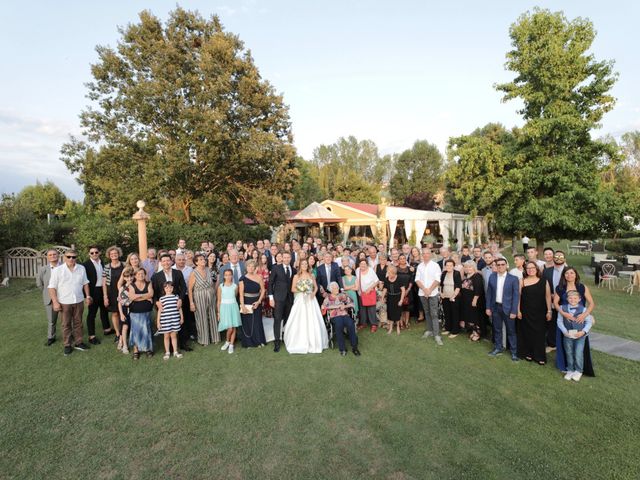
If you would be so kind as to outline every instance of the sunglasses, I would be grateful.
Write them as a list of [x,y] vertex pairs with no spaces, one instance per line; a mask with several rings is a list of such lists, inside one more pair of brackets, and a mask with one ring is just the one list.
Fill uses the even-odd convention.
[[101,252],[97,251],[88,252],[92,255],[98,254]]
[[75,259],[78,257],[76,256],[65,255],[66,258],[69,259]]

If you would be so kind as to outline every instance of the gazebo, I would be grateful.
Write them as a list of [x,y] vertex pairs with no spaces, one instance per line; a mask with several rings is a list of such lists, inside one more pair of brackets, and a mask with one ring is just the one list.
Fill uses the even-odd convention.
[[[301,211],[295,212],[291,212],[293,215],[285,221],[287,225],[290,229],[296,229],[300,228],[305,230],[305,235],[307,234],[307,230],[314,224],[318,225],[319,232],[324,232],[325,225],[335,225],[344,223],[346,218],[342,218],[330,211],[322,205],[316,202],[313,202]],[[330,228],[327,237],[331,240]]]

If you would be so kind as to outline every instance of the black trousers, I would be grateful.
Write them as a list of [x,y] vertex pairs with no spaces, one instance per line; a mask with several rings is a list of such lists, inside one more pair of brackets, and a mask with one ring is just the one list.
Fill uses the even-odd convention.
[[347,315],[343,316],[339,316],[332,319],[333,323],[334,321],[336,338],[338,345],[340,351],[346,351],[345,341],[344,334],[344,328],[346,327],[349,335],[351,347],[356,348],[358,344],[358,338],[356,332],[355,323],[351,317]]
[[451,302],[448,298],[444,298],[442,301],[445,323],[445,329],[451,333],[456,334],[460,333],[460,328],[459,324],[460,318],[460,303],[457,301]]
[[103,330],[106,330],[110,328],[109,317],[107,309],[104,305],[104,301],[102,287],[91,286],[90,290],[90,294],[93,300],[92,304],[88,306],[88,312],[86,320],[88,335],[91,337],[95,336],[95,320],[98,311],[100,311],[100,318]]
[[291,297],[288,297],[284,300],[275,300],[274,313],[273,311],[274,319],[274,333],[275,341],[281,341],[281,323],[286,324],[292,305]]
[[556,333],[558,312],[554,308],[552,311],[552,319],[550,322],[546,322],[546,342],[547,346],[554,348],[556,347]]
[[196,336],[195,317],[194,313],[190,309],[190,302],[189,298],[186,294],[182,301],[182,309],[184,320],[184,324],[183,324],[179,333],[179,342],[182,347],[187,346],[191,336]]

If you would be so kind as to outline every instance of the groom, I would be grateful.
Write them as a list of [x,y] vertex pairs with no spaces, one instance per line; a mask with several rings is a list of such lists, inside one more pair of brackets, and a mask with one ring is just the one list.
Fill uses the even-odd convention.
[[274,265],[271,271],[268,286],[268,291],[270,304],[274,311],[274,352],[280,351],[281,327],[281,321],[286,324],[293,301],[293,295],[291,291],[292,280],[297,271],[290,266],[291,258],[290,252],[284,252],[282,264],[278,264]]

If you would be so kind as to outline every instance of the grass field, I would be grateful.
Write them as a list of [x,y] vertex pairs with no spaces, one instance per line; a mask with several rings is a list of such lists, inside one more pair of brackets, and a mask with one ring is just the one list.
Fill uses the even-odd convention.
[[[579,383],[565,381],[552,366],[541,367],[524,362],[513,364],[508,357],[487,358],[488,343],[472,344],[463,337],[447,340],[441,348],[420,339],[420,327],[398,337],[381,332],[360,334],[362,357],[341,357],[333,350],[319,355],[294,357],[266,349],[239,350],[230,356],[214,346],[198,348],[180,360],[163,361],[160,356],[135,362],[116,352],[111,342],[63,358],[61,341],[48,348],[44,346],[46,324],[39,294],[23,282],[12,282],[11,288],[0,290],[1,385],[0,406],[0,478],[242,478],[327,479],[332,478],[449,479],[638,478],[640,433],[637,400],[640,395],[640,364],[594,352],[597,378],[585,378]],[[614,319],[598,307],[598,329]],[[625,315],[632,317],[640,297],[634,295],[635,309],[619,305]]]

